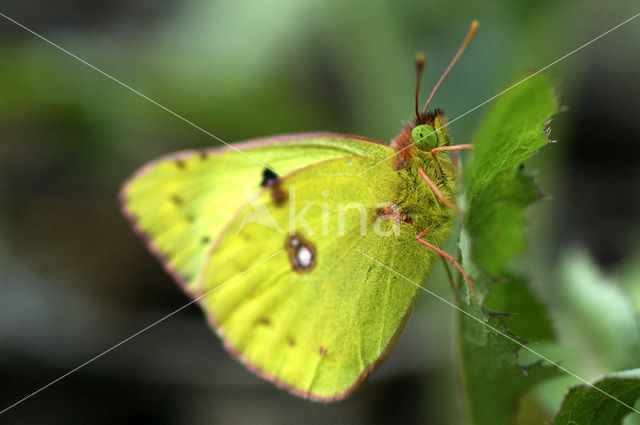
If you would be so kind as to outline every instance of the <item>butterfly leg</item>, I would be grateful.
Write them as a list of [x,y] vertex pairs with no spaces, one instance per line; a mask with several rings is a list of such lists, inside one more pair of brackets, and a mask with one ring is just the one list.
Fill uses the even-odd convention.
[[427,183],[441,202],[448,206],[459,214],[460,214],[459,208],[452,202],[445,197],[434,182],[428,177],[422,168],[417,171],[420,175]]
[[458,154],[460,150],[471,149],[475,146],[472,144],[460,144],[462,145],[445,146],[437,147],[430,150],[431,155],[435,160],[435,153],[442,151],[454,151],[454,153],[452,161],[455,166],[457,163]]
[[452,293],[456,293],[456,286],[452,275],[447,262],[446,258],[442,256],[439,257],[442,261],[442,263],[446,273]]
[[430,227],[420,233],[416,238],[417,241],[423,245],[431,249],[453,264],[458,270],[462,275],[470,289],[473,297],[476,303],[478,302],[476,289],[469,275],[465,271],[455,258],[446,252],[434,245],[422,239],[430,230]]
[[434,148],[430,150],[431,155],[435,158],[435,154],[438,152],[445,151],[458,151],[466,149],[471,149],[475,146],[472,144],[459,144],[461,145],[443,146]]

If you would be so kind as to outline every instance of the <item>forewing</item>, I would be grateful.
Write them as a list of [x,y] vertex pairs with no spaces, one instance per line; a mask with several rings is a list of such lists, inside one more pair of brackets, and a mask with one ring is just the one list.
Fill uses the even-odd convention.
[[281,176],[314,163],[349,155],[362,155],[382,159],[393,152],[388,146],[369,139],[329,133],[309,133],[264,139],[235,145],[236,150],[227,147],[200,151],[191,150],[169,155],[146,165],[134,174],[122,187],[120,197],[125,214],[156,256],[160,259],[165,267],[190,295],[199,294],[197,279],[212,244],[237,210],[259,191],[264,178],[265,165]]
[[[213,250],[202,275],[203,289],[207,294],[200,302],[228,349],[259,375],[304,397],[326,401],[341,399],[357,387],[393,347],[419,289],[399,274],[420,284],[430,271],[433,254],[415,241],[418,230],[400,217],[385,213],[406,188],[394,169],[387,162],[376,167],[361,176],[357,175],[379,161],[365,156],[328,160],[285,177],[280,189],[287,194],[287,202],[275,203],[272,190],[266,189],[257,202],[266,208],[279,226],[267,226],[260,222],[244,219],[260,209],[255,203],[244,207],[221,235]],[[315,254],[315,266],[297,270],[291,259],[291,235],[305,241]],[[387,266],[383,266],[367,257],[371,257]]]

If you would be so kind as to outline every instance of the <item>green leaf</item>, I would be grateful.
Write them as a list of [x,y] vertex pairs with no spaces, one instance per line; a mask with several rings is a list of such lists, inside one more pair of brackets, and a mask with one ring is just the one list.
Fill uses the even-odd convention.
[[[621,424],[624,417],[633,412],[630,408],[640,396],[640,368],[612,374],[594,383],[595,388],[584,385],[573,387],[566,397],[554,421],[554,425],[610,425]],[[616,397],[619,401],[615,400],[609,396]]]
[[558,108],[552,88],[546,77],[538,75],[514,87],[499,98],[490,110],[476,136],[473,162],[465,173],[467,182],[466,194],[469,210],[466,221],[466,227],[473,239],[472,255],[476,263],[480,265],[490,274],[498,275],[508,260],[524,249],[522,210],[540,197],[537,189],[519,167],[530,156],[548,143],[548,135],[544,132],[546,124]]
[[524,173],[520,164],[548,142],[548,135],[544,131],[549,119],[558,109],[551,84],[544,76],[535,76],[511,89],[498,99],[489,111],[476,135],[474,161],[465,172],[467,183],[464,195],[468,207],[459,244],[464,266],[474,279],[483,307],[476,306],[463,292],[458,301],[466,313],[459,315],[460,352],[462,376],[466,393],[470,423],[500,425],[513,423],[517,405],[523,393],[539,382],[559,375],[558,371],[539,362],[523,365],[518,362],[518,350],[529,341],[543,342],[553,340],[553,330],[545,309],[528,286],[527,280],[508,272],[508,262],[524,250],[525,242],[522,232],[525,223],[522,217],[524,209],[541,197],[530,176]]
[[520,346],[514,340],[524,343],[531,341],[539,342],[552,339],[553,334],[549,319],[543,306],[529,289],[524,279],[513,277],[504,279],[502,284],[496,286],[485,302],[483,311],[471,305],[462,306],[466,312],[482,319],[484,325],[464,314],[459,316],[460,349],[463,379],[467,395],[468,411],[471,423],[500,425],[512,424],[518,402],[523,393],[535,385],[547,379],[558,376],[558,370],[538,362],[527,364],[519,364],[518,357]]

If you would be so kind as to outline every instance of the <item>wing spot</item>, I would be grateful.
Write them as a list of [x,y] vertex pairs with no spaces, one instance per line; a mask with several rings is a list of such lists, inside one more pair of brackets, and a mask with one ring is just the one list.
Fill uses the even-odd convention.
[[296,345],[296,341],[292,336],[288,335],[287,337],[287,341],[289,345],[293,347],[294,346]]
[[290,235],[285,239],[285,250],[287,251],[293,269],[299,273],[309,272],[316,266],[316,257],[317,251],[315,246],[301,235],[297,233]]
[[271,196],[276,206],[281,207],[288,199],[288,195],[281,189],[280,184],[280,180],[276,180],[270,185],[272,188],[271,192]]
[[180,206],[184,203],[184,201],[179,195],[175,195],[175,194],[171,196],[171,200],[175,205]]
[[267,187],[271,188],[271,196],[276,206],[282,206],[287,199],[287,195],[281,188],[281,181],[278,174],[269,168],[264,168],[262,172],[262,179],[260,185],[262,188]]
[[186,168],[186,165],[184,161],[180,159],[177,159],[174,161],[177,167],[182,170]]
[[192,214],[187,214],[185,218],[188,221],[186,222],[193,223],[195,220],[195,216]]
[[265,326],[269,327],[272,325],[271,320],[267,317],[263,317],[258,320],[258,324],[259,323]]
[[205,160],[208,158],[208,153],[205,151],[200,151],[198,154],[199,158],[204,161]]
[[264,168],[262,172],[262,179],[260,185],[262,187],[270,186],[271,185],[279,179],[279,178],[278,174],[273,171],[272,169],[268,168]]
[[320,346],[318,351],[320,355],[325,356],[327,356],[327,350],[324,346]]
[[208,236],[203,236],[202,239],[202,243],[205,244],[209,243],[210,241],[210,237]]

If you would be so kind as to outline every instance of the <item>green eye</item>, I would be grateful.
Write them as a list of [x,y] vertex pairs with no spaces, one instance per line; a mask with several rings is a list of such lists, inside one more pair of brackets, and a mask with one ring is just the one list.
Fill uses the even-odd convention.
[[425,124],[423,125],[419,125],[414,128],[412,132],[412,138],[414,143],[422,150],[428,151],[438,146],[438,137],[436,131],[430,126]]

